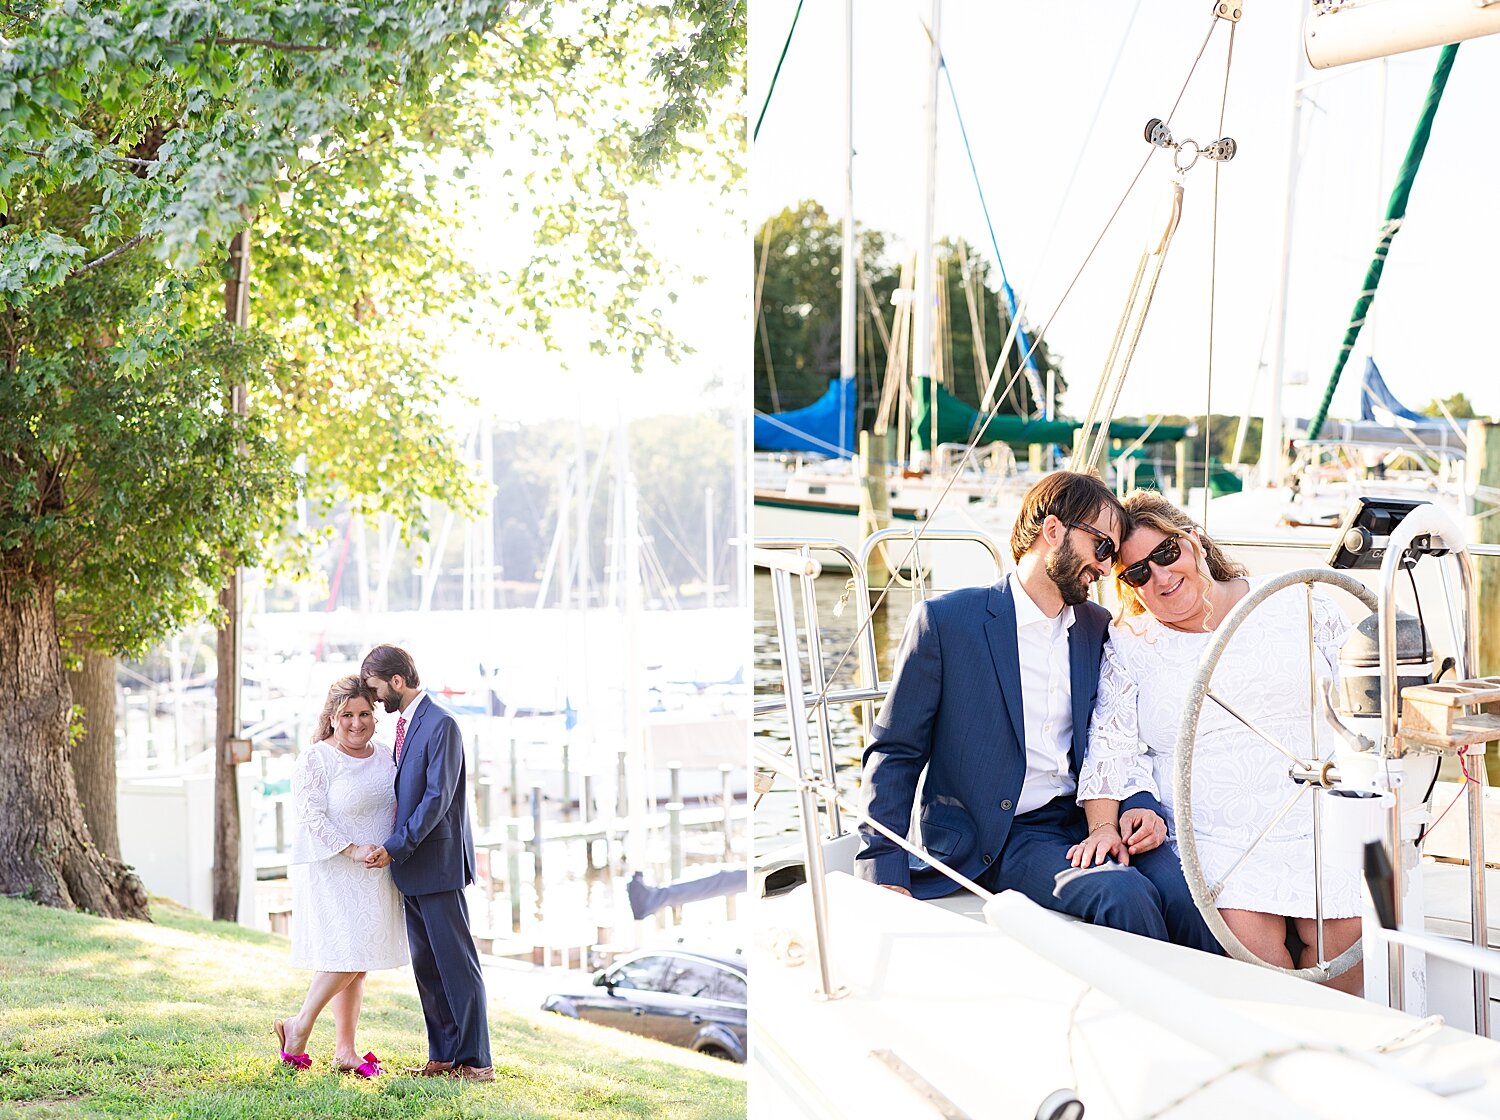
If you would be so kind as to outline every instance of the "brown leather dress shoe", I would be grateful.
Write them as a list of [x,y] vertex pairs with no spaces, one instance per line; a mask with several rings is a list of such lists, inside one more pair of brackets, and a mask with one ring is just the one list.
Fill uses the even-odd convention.
[[434,1060],[429,1060],[423,1067],[408,1067],[403,1071],[410,1076],[432,1077],[447,1075],[453,1068],[453,1063]]
[[448,1070],[447,1077],[478,1082],[495,1082],[495,1074],[492,1066],[476,1067],[465,1065],[457,1065]]

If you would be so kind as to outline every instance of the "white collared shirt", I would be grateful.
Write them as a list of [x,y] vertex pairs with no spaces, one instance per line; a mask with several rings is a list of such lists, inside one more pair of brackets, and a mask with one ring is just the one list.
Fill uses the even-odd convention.
[[409,724],[411,716],[413,715],[417,706],[424,697],[428,695],[428,691],[424,688],[419,688],[406,706],[399,710],[399,718],[406,718]]
[[1014,812],[1018,815],[1041,807],[1055,798],[1076,793],[1077,784],[1071,770],[1071,747],[1073,734],[1069,632],[1075,620],[1074,607],[1065,605],[1056,618],[1048,618],[1026,593],[1020,579],[1014,573],[1008,577],[1016,611],[1016,628],[1020,667],[1027,774]]

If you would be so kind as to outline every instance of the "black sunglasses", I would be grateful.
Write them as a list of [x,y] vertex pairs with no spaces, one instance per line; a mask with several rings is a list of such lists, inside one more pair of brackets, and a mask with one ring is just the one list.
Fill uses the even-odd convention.
[[1134,589],[1144,586],[1150,579],[1150,567],[1152,563],[1164,568],[1176,562],[1181,554],[1180,537],[1172,536],[1166,538],[1159,544],[1143,559],[1122,569],[1119,573],[1119,578]]
[[1116,547],[1114,541],[1106,534],[1094,527],[1085,523],[1066,521],[1065,526],[1085,531],[1097,538],[1093,548],[1093,553],[1096,560],[1100,562],[1105,562],[1111,559],[1116,553]]

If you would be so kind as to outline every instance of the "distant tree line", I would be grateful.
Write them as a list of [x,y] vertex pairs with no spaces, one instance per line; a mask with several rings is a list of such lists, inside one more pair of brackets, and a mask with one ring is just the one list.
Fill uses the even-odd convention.
[[[754,249],[756,308],[754,327],[755,408],[763,413],[803,407],[820,397],[840,369],[840,337],[842,224],[816,202],[808,199],[769,218],[757,230]],[[942,278],[939,299],[946,323],[941,336],[944,388],[972,406],[979,407],[982,387],[996,368],[1011,320],[999,291],[998,271],[971,246],[947,239],[936,248],[935,259]],[[860,230],[858,255],[862,265],[858,301],[857,376],[861,424],[869,425],[878,407],[890,347],[876,319],[880,318],[888,331],[894,322],[903,264],[891,247],[891,238],[878,230]],[[1038,404],[1024,375],[1015,380],[1001,407],[1005,413],[1033,415]],[[1048,371],[1054,371],[1057,399],[1061,402],[1066,386],[1060,362],[1043,341],[1034,356],[1045,387]],[[996,391],[1002,391],[1023,359],[1021,347],[1015,343]]]

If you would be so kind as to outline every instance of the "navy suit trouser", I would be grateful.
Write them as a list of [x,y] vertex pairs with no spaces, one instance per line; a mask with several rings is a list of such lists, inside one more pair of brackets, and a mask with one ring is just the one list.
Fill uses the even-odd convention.
[[1060,897],[1053,894],[1056,874],[1071,867],[1066,851],[1086,836],[1089,829],[1082,809],[1071,796],[1062,796],[1014,819],[999,860],[979,882],[991,890],[1015,889],[1039,905],[1101,925],[1218,954],[1223,952],[1204,922],[1189,892],[1176,854],[1168,844],[1131,858],[1129,866],[1077,877],[1062,888]]
[[492,1066],[487,1019],[487,1001],[477,953],[470,931],[464,892],[455,890],[430,894],[403,896],[413,969],[425,1017],[429,1046],[429,1059],[476,1067]]

